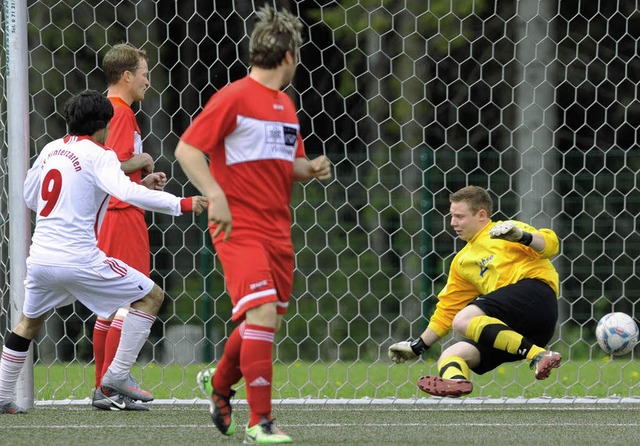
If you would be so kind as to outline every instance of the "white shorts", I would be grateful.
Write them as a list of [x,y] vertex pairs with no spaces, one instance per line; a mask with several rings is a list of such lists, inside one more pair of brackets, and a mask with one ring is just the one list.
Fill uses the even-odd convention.
[[25,281],[25,297],[23,314],[30,318],[36,318],[55,308],[69,305],[77,299],[91,311],[102,318],[110,318],[118,309],[141,299],[149,293],[154,286],[154,282],[149,278],[120,260],[112,258],[106,258],[103,263],[83,267],[73,266],[57,266],[36,264],[31,262],[27,259],[27,273]]

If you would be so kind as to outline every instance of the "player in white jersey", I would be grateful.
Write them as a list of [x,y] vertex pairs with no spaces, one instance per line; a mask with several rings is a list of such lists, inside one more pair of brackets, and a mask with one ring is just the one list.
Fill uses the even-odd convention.
[[149,334],[152,325],[163,301],[163,290],[146,276],[117,259],[107,257],[97,246],[96,235],[111,195],[145,209],[177,216],[184,212],[200,213],[208,206],[207,200],[200,196],[180,198],[168,193],[148,189],[131,181],[123,172],[116,154],[102,145],[106,139],[109,121],[113,115],[113,108],[109,100],[96,91],[88,90],[73,96],[65,106],[65,115],[70,135],[46,145],[27,174],[24,189],[24,197],[28,207],[37,212],[36,225],[28,259],[23,313],[17,326],[6,336],[0,363],[0,413],[21,413],[25,411],[12,402],[19,373],[26,358],[30,343],[40,330],[48,311],[78,300],[99,316],[109,318],[118,308],[131,304],[131,310],[123,325],[121,341],[115,357],[102,381],[103,385],[135,400],[151,401],[153,396],[139,387],[129,372]]

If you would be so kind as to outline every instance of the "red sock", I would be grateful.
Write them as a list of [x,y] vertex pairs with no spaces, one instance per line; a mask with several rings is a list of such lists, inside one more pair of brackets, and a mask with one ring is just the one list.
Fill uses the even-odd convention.
[[93,335],[93,345],[95,368],[95,388],[99,387],[101,382],[105,351],[105,344],[111,321],[105,320],[97,319],[94,326]]
[[104,375],[111,364],[115,356],[120,340],[122,328],[123,320],[121,319],[114,319],[111,324],[106,339],[104,356],[104,360],[103,364],[101,378],[103,374]]
[[257,425],[264,415],[271,420],[271,407],[273,367],[272,352],[275,329],[261,326],[246,324],[240,355],[240,367],[246,383],[247,399],[250,410],[250,418],[249,427]]
[[214,375],[213,386],[216,392],[225,395],[229,395],[232,386],[238,382],[242,376],[240,365],[240,355],[245,327],[245,322],[242,322],[239,326],[235,328],[225,344],[223,355],[218,364]]

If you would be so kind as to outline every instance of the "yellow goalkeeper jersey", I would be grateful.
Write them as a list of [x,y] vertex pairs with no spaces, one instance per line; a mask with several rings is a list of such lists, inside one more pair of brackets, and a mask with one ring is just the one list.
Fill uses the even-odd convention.
[[518,227],[528,232],[538,234],[545,239],[545,248],[541,253],[519,243],[490,238],[489,229],[501,222],[490,222],[470,240],[455,256],[451,265],[446,285],[439,294],[435,312],[431,318],[428,327],[442,337],[450,331],[454,316],[478,296],[486,294],[524,279],[538,279],[548,284],[558,296],[559,292],[559,278],[557,272],[549,259],[559,252],[559,241],[557,235],[550,229],[537,229],[520,221],[510,220]]

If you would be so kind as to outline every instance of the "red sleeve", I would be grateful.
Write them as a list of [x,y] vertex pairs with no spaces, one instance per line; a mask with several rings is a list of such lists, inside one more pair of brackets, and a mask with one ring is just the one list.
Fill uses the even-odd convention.
[[126,161],[133,157],[134,153],[134,134],[136,130],[135,121],[135,116],[131,109],[127,110],[119,105],[114,108],[114,115],[110,122],[107,138],[105,142],[105,146],[113,149],[121,162]]
[[235,128],[237,120],[236,101],[227,94],[224,89],[218,92],[211,97],[200,114],[195,118],[187,129],[182,135],[181,140],[190,145],[206,153],[213,153],[215,147],[222,145],[226,136],[232,133]]
[[296,154],[296,158],[302,158],[300,157],[306,158],[306,157],[303,140],[301,134],[301,132],[298,132],[298,144]]
[[[306,155],[301,130],[299,130],[297,136],[297,147],[296,151],[295,158],[306,158]],[[298,125],[300,125],[297,116],[296,112],[296,108],[293,102],[290,97],[286,93],[282,93],[286,99],[289,104],[290,109],[292,114],[293,114],[293,118]]]

